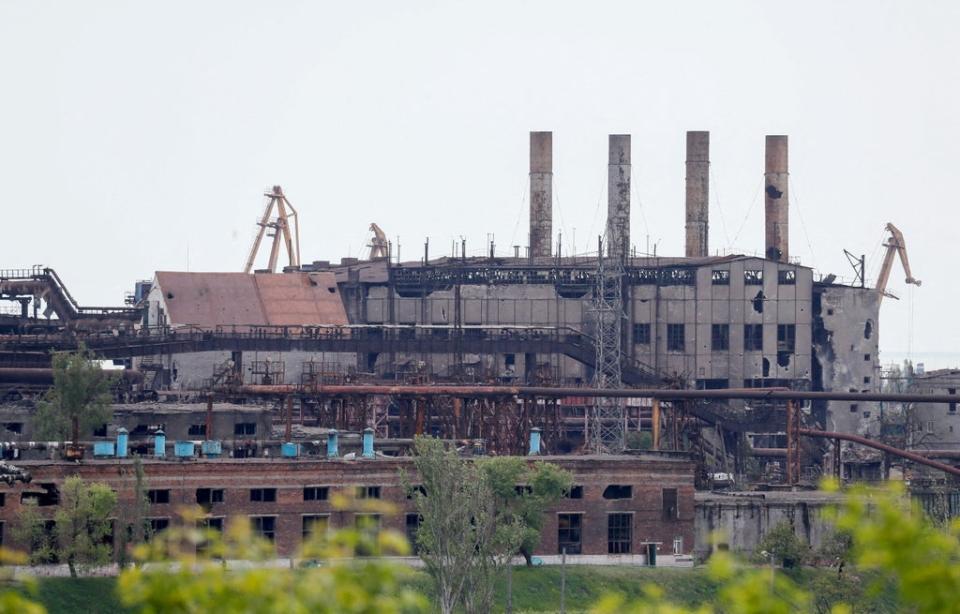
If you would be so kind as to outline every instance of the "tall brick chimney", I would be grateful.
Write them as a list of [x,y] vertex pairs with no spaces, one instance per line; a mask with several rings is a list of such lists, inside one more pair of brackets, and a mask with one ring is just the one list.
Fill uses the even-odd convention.
[[631,181],[631,136],[627,134],[609,135],[608,190],[607,239],[607,252],[610,257],[629,257],[630,241],[630,203]]
[[765,255],[768,259],[787,262],[789,258],[788,177],[788,137],[784,135],[767,135],[766,139],[765,160]]
[[685,228],[686,232],[685,253],[686,257],[708,257],[709,246],[708,242],[709,228],[709,144],[710,134],[706,131],[687,131],[686,136],[686,221]]
[[552,132],[530,132],[530,187],[529,232],[529,257],[551,257],[552,235]]

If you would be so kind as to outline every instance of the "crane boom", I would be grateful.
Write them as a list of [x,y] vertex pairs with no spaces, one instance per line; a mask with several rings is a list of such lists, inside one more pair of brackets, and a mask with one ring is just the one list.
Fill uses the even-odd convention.
[[885,228],[890,234],[890,239],[884,245],[887,249],[877,280],[876,287],[881,302],[885,295],[897,298],[885,291],[893,265],[894,259],[898,254],[906,276],[905,283],[920,286],[922,282],[912,276],[904,238],[900,230],[889,222]]

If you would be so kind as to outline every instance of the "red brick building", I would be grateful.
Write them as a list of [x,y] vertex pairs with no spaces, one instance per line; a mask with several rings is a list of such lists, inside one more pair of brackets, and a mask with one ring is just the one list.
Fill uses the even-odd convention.
[[[275,542],[279,556],[293,555],[306,533],[318,524],[333,527],[354,526],[359,513],[334,509],[330,500],[337,489],[350,489],[360,498],[378,498],[396,505],[397,514],[377,519],[382,526],[411,534],[417,527],[417,517],[398,476],[400,468],[412,474],[412,460],[408,457],[381,457],[374,459],[200,459],[182,460],[144,459],[150,508],[149,515],[153,529],[164,529],[182,507],[201,505],[207,510],[211,525],[221,527],[235,517],[248,517],[258,531]],[[604,456],[561,456],[540,458],[569,470],[575,476],[570,495],[548,511],[538,556],[557,555],[564,546],[569,556],[616,555],[615,560],[639,561],[638,555],[645,555],[655,546],[661,559],[692,552],[694,544],[694,490],[692,462],[650,452],[642,455]],[[10,527],[17,517],[23,501],[36,497],[42,509],[52,514],[58,502],[58,489],[66,478],[77,474],[87,481],[105,482],[118,492],[121,505],[133,501],[135,473],[131,459],[90,460],[79,464],[56,461],[20,461],[17,465],[31,472],[34,481],[27,485],[18,484],[1,489],[0,530],[6,545],[23,548],[23,544],[11,543]]]

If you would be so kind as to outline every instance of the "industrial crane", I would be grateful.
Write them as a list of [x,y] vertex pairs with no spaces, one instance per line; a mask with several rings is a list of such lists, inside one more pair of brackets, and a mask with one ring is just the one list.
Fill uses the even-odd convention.
[[920,286],[922,282],[912,276],[903,235],[893,224],[888,223],[885,228],[891,235],[889,241],[883,244],[887,249],[877,280],[876,287],[881,302],[885,295],[895,299],[899,298],[885,290],[893,264],[895,254],[898,254],[906,276],[905,283]]
[[384,231],[375,223],[371,223],[369,229],[374,235],[369,245],[370,249],[369,259],[372,260],[388,258],[388,243]]
[[[253,268],[255,260],[263,238],[265,234],[273,239],[267,268],[271,272],[275,272],[279,252],[280,242],[282,236],[288,256],[289,266],[298,267],[300,263],[299,228],[296,211],[284,195],[280,186],[273,186],[272,191],[264,194],[269,199],[262,218],[258,223],[259,229],[244,268],[244,273],[250,273]],[[277,211],[275,219],[270,219],[275,206]],[[272,230],[273,234],[266,233],[268,228]],[[291,220],[293,224],[293,233],[291,234]]]

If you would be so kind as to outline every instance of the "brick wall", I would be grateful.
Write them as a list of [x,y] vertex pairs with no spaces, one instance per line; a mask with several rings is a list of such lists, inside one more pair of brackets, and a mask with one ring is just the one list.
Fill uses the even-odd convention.
[[[229,519],[241,516],[275,516],[275,541],[279,556],[293,554],[301,541],[305,516],[326,515],[332,528],[355,525],[355,511],[333,509],[330,499],[336,491],[364,486],[379,487],[381,499],[395,504],[398,513],[381,518],[381,526],[404,532],[407,514],[415,511],[400,482],[399,470],[412,471],[410,458],[379,458],[374,460],[264,459],[229,459],[184,461],[143,460],[148,489],[168,492],[158,494],[157,500],[170,500],[151,504],[149,517],[174,519],[179,508],[197,505],[197,489],[222,490],[222,501],[209,502],[209,517]],[[582,457],[574,456],[542,457],[573,472],[575,485],[582,486],[582,498],[567,498],[546,513],[542,541],[537,554],[558,554],[558,513],[581,514],[582,554],[608,554],[607,514],[620,512],[631,515],[630,553],[643,554],[644,542],[661,542],[659,553],[672,554],[674,538],[682,538],[684,554],[693,550],[694,508],[693,466],[690,462],[650,454],[639,456]],[[22,546],[12,542],[9,528],[18,515],[23,494],[44,492],[43,484],[61,484],[68,476],[79,475],[85,480],[104,482],[117,490],[121,505],[132,503],[134,495],[134,472],[131,460],[100,460],[75,464],[51,461],[25,461],[19,464],[33,474],[32,484],[7,487],[0,512],[5,546]],[[678,506],[674,519],[664,518],[663,489],[676,489]],[[629,498],[607,499],[603,493],[610,484],[630,487]],[[327,487],[327,499],[305,500],[304,487]],[[251,489],[275,489],[275,501],[272,496],[251,497]],[[53,505],[40,508],[51,514],[56,509]]]

